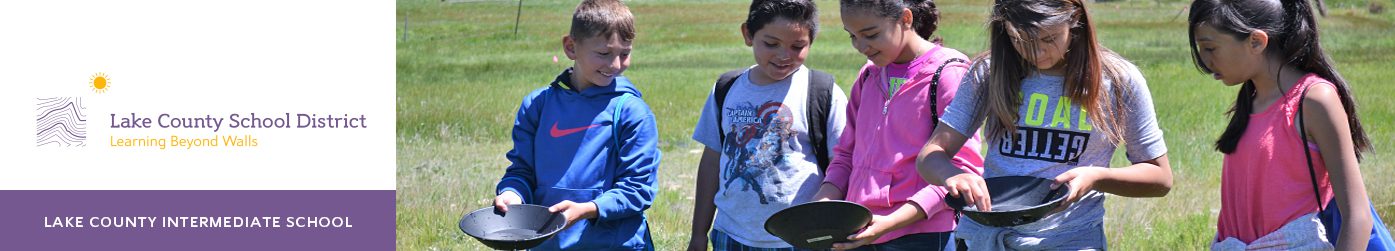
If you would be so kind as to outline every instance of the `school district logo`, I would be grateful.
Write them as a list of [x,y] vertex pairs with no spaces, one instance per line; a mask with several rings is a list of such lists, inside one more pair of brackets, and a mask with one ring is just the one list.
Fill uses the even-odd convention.
[[38,98],[36,112],[36,146],[79,147],[85,146],[86,136],[86,107],[80,97],[57,97],[53,98]]

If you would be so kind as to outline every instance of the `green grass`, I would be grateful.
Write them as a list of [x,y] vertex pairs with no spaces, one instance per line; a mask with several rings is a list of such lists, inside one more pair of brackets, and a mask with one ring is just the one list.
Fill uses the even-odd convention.
[[[513,34],[516,1],[441,2],[433,0],[399,0],[397,8],[397,117],[398,156],[397,243],[402,250],[477,250],[485,248],[455,228],[461,214],[490,204],[493,186],[508,163],[502,156],[510,147],[508,131],[521,96],[543,85],[570,63],[560,51],[561,36],[565,33],[575,1],[525,1],[517,36]],[[1102,42],[1136,63],[1148,79],[1174,167],[1174,188],[1167,197],[1153,199],[1109,198],[1106,231],[1112,248],[1128,250],[1204,249],[1215,232],[1221,155],[1211,149],[1225,122],[1224,114],[1237,89],[1220,85],[1192,66],[1186,41],[1185,0],[1103,2],[1090,6]],[[750,50],[741,41],[738,28],[749,2],[739,1],[636,0],[627,2],[636,16],[639,32],[630,69],[624,73],[638,84],[658,118],[664,160],[660,168],[660,195],[648,213],[659,249],[672,250],[687,245],[698,144],[689,139],[699,111],[718,73],[754,63]],[[1353,86],[1363,121],[1377,150],[1367,155],[1362,167],[1368,190],[1386,223],[1395,218],[1395,173],[1390,167],[1395,158],[1395,111],[1395,87],[1385,83],[1395,78],[1395,36],[1387,32],[1395,28],[1395,10],[1370,15],[1362,0],[1331,0],[1329,16],[1322,18],[1323,43]],[[851,49],[839,21],[836,1],[821,0],[821,31],[806,64],[835,74],[845,91],[864,58]],[[987,1],[941,0],[941,35],[948,46],[972,55],[986,48],[984,25]],[[1389,0],[1374,0],[1394,9]]]

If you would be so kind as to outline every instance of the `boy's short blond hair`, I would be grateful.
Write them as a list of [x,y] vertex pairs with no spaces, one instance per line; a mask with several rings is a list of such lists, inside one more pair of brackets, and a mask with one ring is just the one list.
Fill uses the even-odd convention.
[[634,18],[628,8],[619,0],[583,0],[577,7],[573,15],[569,35],[574,41],[594,37],[607,37],[618,34],[623,41],[632,41],[635,36]]

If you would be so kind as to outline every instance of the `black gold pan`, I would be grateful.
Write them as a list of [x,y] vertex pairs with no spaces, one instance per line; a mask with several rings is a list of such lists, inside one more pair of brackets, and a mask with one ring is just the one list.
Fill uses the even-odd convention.
[[961,198],[949,196],[944,197],[946,204],[976,222],[985,226],[1003,227],[1016,226],[1035,222],[1045,217],[1063,202],[1069,191],[1068,183],[1054,189],[1049,188],[1055,180],[1029,176],[1004,176],[984,179],[989,191],[992,211],[980,211],[973,205],[966,205],[965,201]]
[[779,211],[766,220],[765,225],[766,231],[795,247],[805,249],[830,249],[833,243],[848,241],[846,237],[859,231],[871,221],[872,215],[868,209],[858,204],[846,201],[817,201],[798,205]]
[[565,218],[559,213],[550,213],[547,207],[536,205],[518,204],[520,205],[509,205],[507,213],[499,212],[492,206],[476,210],[463,216],[459,223],[459,229],[490,248],[501,250],[519,250],[532,248],[541,244],[560,231],[565,227]]

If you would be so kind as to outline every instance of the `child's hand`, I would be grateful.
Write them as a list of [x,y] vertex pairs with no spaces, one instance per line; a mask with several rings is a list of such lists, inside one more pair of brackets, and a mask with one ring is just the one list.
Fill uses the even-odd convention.
[[560,212],[566,220],[567,226],[571,225],[577,221],[583,219],[595,218],[598,214],[596,204],[592,202],[577,203],[568,200],[564,200],[550,207],[549,212],[556,213]]
[[991,199],[987,188],[986,183],[982,177],[971,173],[961,173],[945,180],[945,185],[950,196],[963,198],[966,204],[975,205],[979,211],[987,212],[991,210]]
[[835,186],[830,183],[823,183],[813,198],[814,201],[840,200],[844,199],[845,195],[842,191]]
[[872,218],[867,227],[858,233],[848,236],[849,242],[834,243],[831,250],[848,250],[853,249],[870,244],[878,239],[889,230],[894,223],[887,216],[873,215]]
[[704,235],[694,235],[690,238],[687,250],[690,251],[704,251],[708,250],[708,238]]
[[1070,205],[1079,200],[1086,193],[1091,190],[1096,181],[1100,180],[1109,169],[1104,167],[1083,166],[1072,169],[1055,177],[1055,182],[1051,185],[1050,189],[1056,189],[1062,184],[1069,184],[1069,190],[1065,201],[1055,209],[1056,212],[1064,210]]
[[494,205],[498,211],[507,213],[508,209],[506,206],[516,204],[521,204],[522,202],[521,196],[516,193],[512,191],[505,191],[494,198]]

